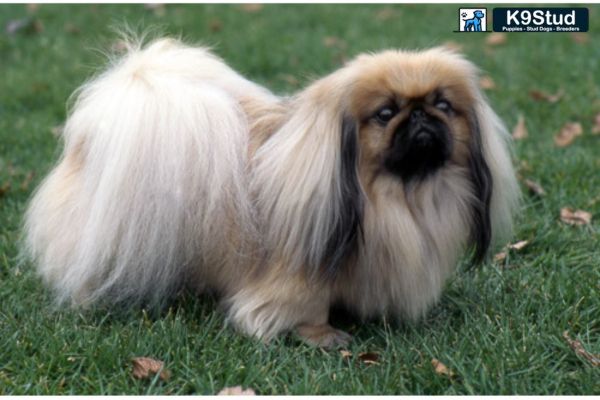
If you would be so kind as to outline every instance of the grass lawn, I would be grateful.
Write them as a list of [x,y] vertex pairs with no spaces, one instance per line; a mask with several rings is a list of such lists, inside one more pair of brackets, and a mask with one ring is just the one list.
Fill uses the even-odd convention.
[[[269,5],[262,7],[231,5],[175,5],[152,9],[139,5],[42,5],[38,8],[21,5],[0,5],[0,298],[0,394],[213,394],[228,386],[252,387],[258,394],[600,394],[600,368],[576,353],[562,336],[565,330],[590,353],[600,354],[600,135],[592,135],[594,116],[600,113],[600,6],[590,6],[590,33],[586,35],[519,33],[506,35],[506,42],[495,45],[485,43],[490,34],[452,34],[457,27],[457,5]],[[513,241],[528,240],[530,244],[497,263],[491,259],[480,269],[461,268],[447,287],[440,302],[420,324],[395,326],[382,321],[344,326],[354,337],[350,358],[306,346],[289,336],[266,345],[226,328],[213,300],[184,297],[161,315],[150,315],[141,310],[83,312],[52,309],[50,292],[40,283],[31,264],[16,265],[21,221],[28,197],[59,156],[60,143],[53,132],[64,121],[67,97],[105,61],[99,50],[109,48],[116,38],[109,28],[126,23],[135,28],[159,27],[165,32],[214,46],[216,52],[242,73],[279,93],[294,92],[315,77],[330,72],[357,53],[392,47],[421,48],[452,41],[492,79],[496,87],[487,91],[490,102],[511,129],[522,114],[529,136],[515,144],[515,156],[521,178],[535,180],[548,193],[542,197],[526,194]],[[164,361],[172,374],[169,380],[136,380],[131,373],[131,358],[143,355]],[[552,139],[566,122],[580,122],[584,133],[568,147],[558,148]],[[595,216],[590,225],[572,226],[559,221],[561,207],[587,210]],[[555,103],[530,95],[533,90],[562,95]],[[435,357],[455,374],[451,376],[436,373],[431,364]],[[376,364],[365,364],[357,354],[370,351],[380,355]],[[14,27],[17,20],[26,25],[9,35],[7,26]]]

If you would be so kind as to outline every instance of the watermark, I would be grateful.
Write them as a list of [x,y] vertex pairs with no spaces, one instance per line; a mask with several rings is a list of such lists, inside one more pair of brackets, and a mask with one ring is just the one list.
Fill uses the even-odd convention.
[[494,32],[589,32],[589,13],[588,8],[580,7],[510,7],[502,7],[494,8],[488,17],[487,8],[480,7],[476,8],[459,8],[457,13],[458,29],[453,32],[493,32],[487,29],[492,24]]
[[487,8],[460,8],[458,11],[458,32],[487,32]]
[[587,32],[589,28],[589,13],[587,8],[493,8],[493,30],[496,32]]

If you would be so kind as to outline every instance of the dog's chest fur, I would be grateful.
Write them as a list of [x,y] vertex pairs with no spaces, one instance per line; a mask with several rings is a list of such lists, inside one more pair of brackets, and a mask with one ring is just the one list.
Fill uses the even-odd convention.
[[[346,269],[337,281],[334,298],[364,318],[388,314],[398,317],[419,318],[437,299],[447,278],[456,264],[460,253],[465,248],[468,238],[470,217],[471,187],[465,171],[459,167],[450,167],[441,171],[417,188],[406,189],[393,177],[376,180],[378,197],[369,199],[365,206],[363,229],[364,239],[359,241],[358,251],[350,262],[354,264]],[[388,239],[397,238],[396,242]]]

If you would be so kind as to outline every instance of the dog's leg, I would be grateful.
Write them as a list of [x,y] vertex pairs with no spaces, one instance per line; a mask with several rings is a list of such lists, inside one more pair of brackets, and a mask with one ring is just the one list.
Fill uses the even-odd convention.
[[347,333],[333,328],[328,323],[331,290],[328,285],[316,282],[309,282],[300,275],[286,270],[280,267],[273,267],[246,283],[234,294],[225,300],[229,310],[229,318],[236,327],[247,333],[267,341],[279,333],[296,330],[302,339],[312,345],[328,348],[348,343],[350,337]]
[[306,342],[312,345],[329,349],[332,348],[344,346],[348,344],[351,339],[351,335],[341,330],[336,329],[327,323],[324,323],[319,325],[315,325],[303,324],[299,325],[297,331],[299,336]]

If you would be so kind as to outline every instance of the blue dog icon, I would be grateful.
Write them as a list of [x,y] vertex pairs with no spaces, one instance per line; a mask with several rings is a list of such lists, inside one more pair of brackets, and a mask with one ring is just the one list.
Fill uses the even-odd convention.
[[[485,14],[480,10],[475,10],[473,13],[473,18],[464,20],[465,21],[464,30],[465,31],[481,31],[481,19],[484,18]],[[462,16],[465,17],[467,13],[463,13]]]

